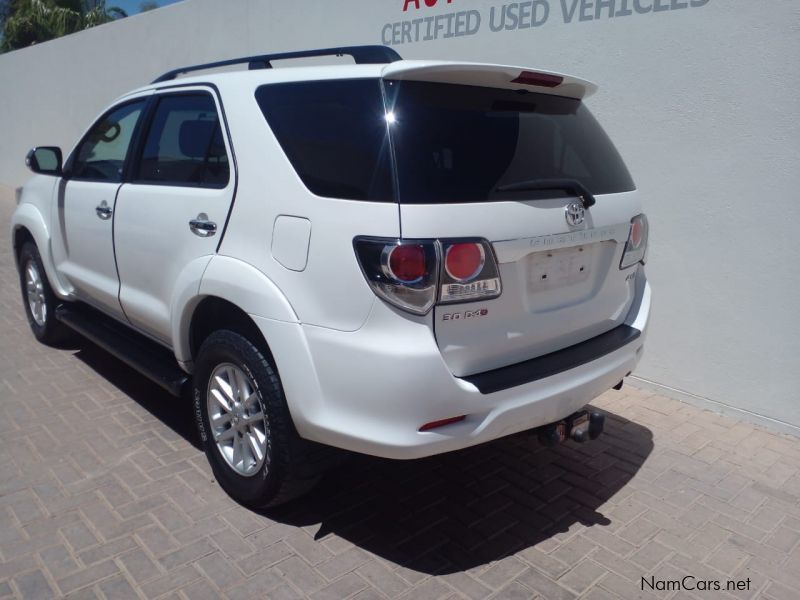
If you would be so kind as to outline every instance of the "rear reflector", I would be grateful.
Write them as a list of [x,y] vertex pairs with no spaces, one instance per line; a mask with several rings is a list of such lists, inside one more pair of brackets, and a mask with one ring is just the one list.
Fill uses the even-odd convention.
[[441,427],[458,422],[462,421],[466,418],[463,414],[462,416],[453,417],[436,421],[430,422],[421,426],[419,429],[420,432],[427,431]]
[[549,74],[529,71],[523,71],[517,78],[511,81],[511,83],[516,83],[535,86],[551,88],[555,88],[563,83],[563,77]]

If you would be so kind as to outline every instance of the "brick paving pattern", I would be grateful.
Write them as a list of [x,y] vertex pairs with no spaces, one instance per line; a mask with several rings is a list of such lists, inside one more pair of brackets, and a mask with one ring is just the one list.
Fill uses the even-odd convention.
[[[36,344],[25,322],[6,228],[14,199],[7,193],[0,195],[0,557],[0,597],[45,598],[311,598],[317,600],[351,598],[590,598],[772,598],[800,598],[800,441],[628,386],[601,396],[595,405],[608,412],[607,433],[594,443],[544,449],[527,436],[517,436],[461,452],[412,462],[397,462],[354,456],[328,475],[311,496],[289,507],[259,515],[236,504],[217,487],[198,444],[188,403],[170,397],[88,342],[58,350]],[[686,575],[708,580],[750,579],[750,591],[716,592],[641,591],[641,577],[675,580]]]

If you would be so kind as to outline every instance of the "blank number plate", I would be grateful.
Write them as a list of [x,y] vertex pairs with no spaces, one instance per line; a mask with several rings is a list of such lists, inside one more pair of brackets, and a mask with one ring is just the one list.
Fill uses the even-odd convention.
[[528,256],[528,289],[533,292],[568,286],[585,281],[589,278],[594,256],[595,244],[579,246],[556,250],[536,252]]

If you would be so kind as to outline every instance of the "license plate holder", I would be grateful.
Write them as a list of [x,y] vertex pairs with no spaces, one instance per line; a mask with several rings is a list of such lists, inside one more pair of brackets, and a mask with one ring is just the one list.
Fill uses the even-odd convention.
[[531,292],[541,291],[569,286],[585,281],[590,277],[593,260],[593,250],[592,245],[582,245],[555,250],[550,250],[532,253],[528,258],[528,287]]

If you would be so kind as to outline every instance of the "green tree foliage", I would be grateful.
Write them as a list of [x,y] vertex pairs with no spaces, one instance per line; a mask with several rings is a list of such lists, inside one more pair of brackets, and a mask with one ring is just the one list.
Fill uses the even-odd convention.
[[122,9],[112,6],[107,6],[105,0],[0,0],[0,18],[5,10],[0,51],[10,51],[53,39],[127,16]]
[[141,12],[145,12],[153,10],[159,8],[158,3],[154,1],[148,0],[149,1],[144,1],[140,3],[139,10]]

